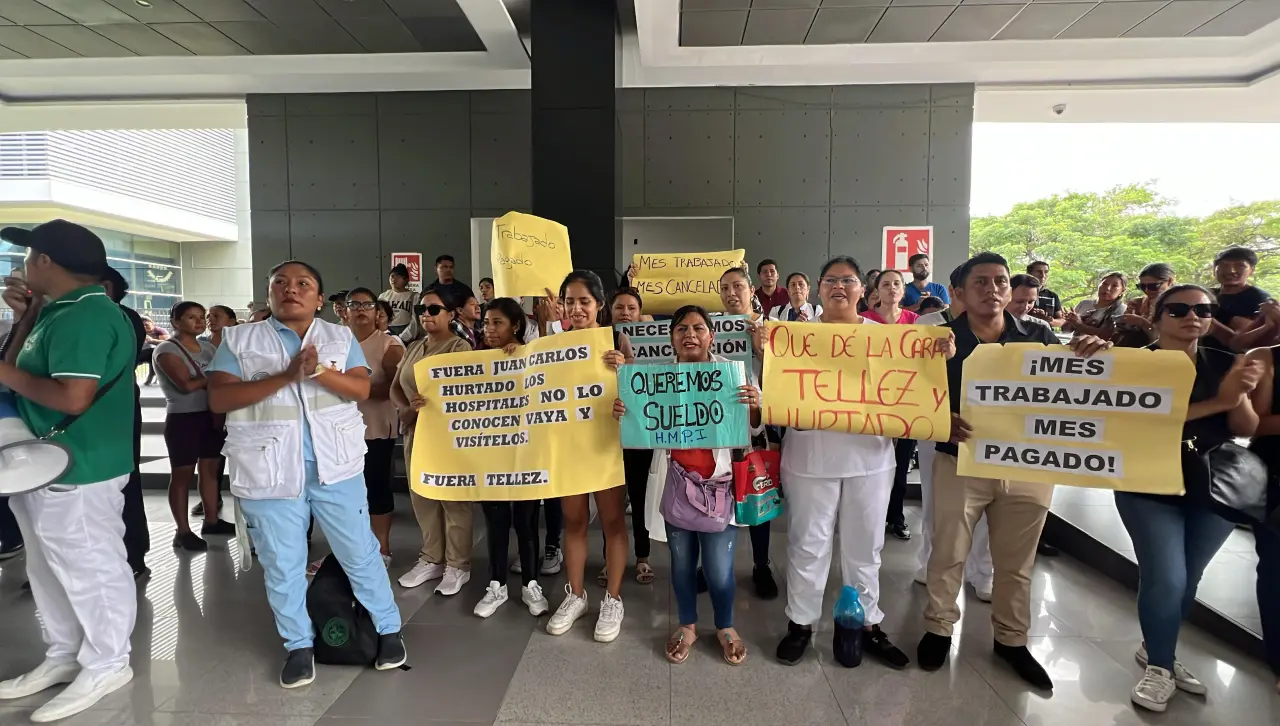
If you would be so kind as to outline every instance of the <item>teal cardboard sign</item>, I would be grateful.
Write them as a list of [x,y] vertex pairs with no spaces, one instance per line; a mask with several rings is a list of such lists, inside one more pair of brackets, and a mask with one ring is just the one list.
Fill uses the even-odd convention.
[[[670,320],[614,324],[615,331],[627,334],[633,350],[635,363],[671,363],[675,357],[670,334]],[[740,361],[747,365],[752,363],[752,344],[750,334],[751,323],[746,315],[717,315],[711,317],[710,324],[715,336],[712,352],[731,361]]]
[[662,365],[630,364],[619,367],[619,396],[626,407],[621,421],[622,448],[653,449],[743,448],[750,445],[750,426],[748,406],[739,401],[739,387],[745,384],[745,371],[741,361],[702,363],[683,363]]

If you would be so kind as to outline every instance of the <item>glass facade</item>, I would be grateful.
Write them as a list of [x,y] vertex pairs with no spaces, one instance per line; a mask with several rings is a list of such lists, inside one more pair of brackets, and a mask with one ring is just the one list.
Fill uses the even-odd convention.
[[[124,304],[151,318],[158,324],[167,327],[169,309],[182,298],[182,274],[179,243],[133,235],[96,227],[90,227],[102,240],[106,248],[109,264],[122,274],[130,286],[130,292],[124,300]],[[0,241],[0,276],[8,276],[13,268],[22,265],[27,250]],[[28,227],[35,226],[20,224],[13,226]]]

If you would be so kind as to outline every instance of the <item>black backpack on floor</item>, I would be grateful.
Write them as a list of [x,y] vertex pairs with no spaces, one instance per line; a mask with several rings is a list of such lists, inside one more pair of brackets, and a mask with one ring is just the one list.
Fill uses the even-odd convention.
[[370,666],[375,662],[378,652],[378,634],[370,614],[355,597],[348,577],[335,556],[330,554],[324,560],[307,590],[307,609],[315,630],[314,653],[315,661],[321,664]]

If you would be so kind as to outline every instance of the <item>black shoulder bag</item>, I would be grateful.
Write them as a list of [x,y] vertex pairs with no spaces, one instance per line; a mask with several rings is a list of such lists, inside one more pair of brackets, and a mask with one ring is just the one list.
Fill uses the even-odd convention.
[[1267,522],[1268,470],[1263,460],[1251,451],[1233,441],[1227,441],[1204,450],[1198,449],[1193,438],[1184,442],[1183,469],[1188,494],[1197,491],[1208,496],[1210,508],[1220,516],[1236,524],[1249,525]]

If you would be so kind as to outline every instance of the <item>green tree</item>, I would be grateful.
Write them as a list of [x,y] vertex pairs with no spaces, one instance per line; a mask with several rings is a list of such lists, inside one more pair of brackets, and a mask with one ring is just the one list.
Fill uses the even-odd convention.
[[1071,192],[1017,205],[1006,215],[973,218],[971,225],[971,252],[994,251],[1006,257],[1018,273],[1033,259],[1051,263],[1051,286],[1068,305],[1094,295],[1098,280],[1110,271],[1121,271],[1134,278],[1146,264],[1165,261],[1175,269],[1179,280],[1213,285],[1212,258],[1219,250],[1238,244],[1258,251],[1260,262],[1255,283],[1270,290],[1280,286],[1280,260],[1270,253],[1280,247],[1280,200],[1230,206],[1204,218],[1175,215],[1173,201],[1157,193],[1153,182],[1116,187],[1101,193]]

